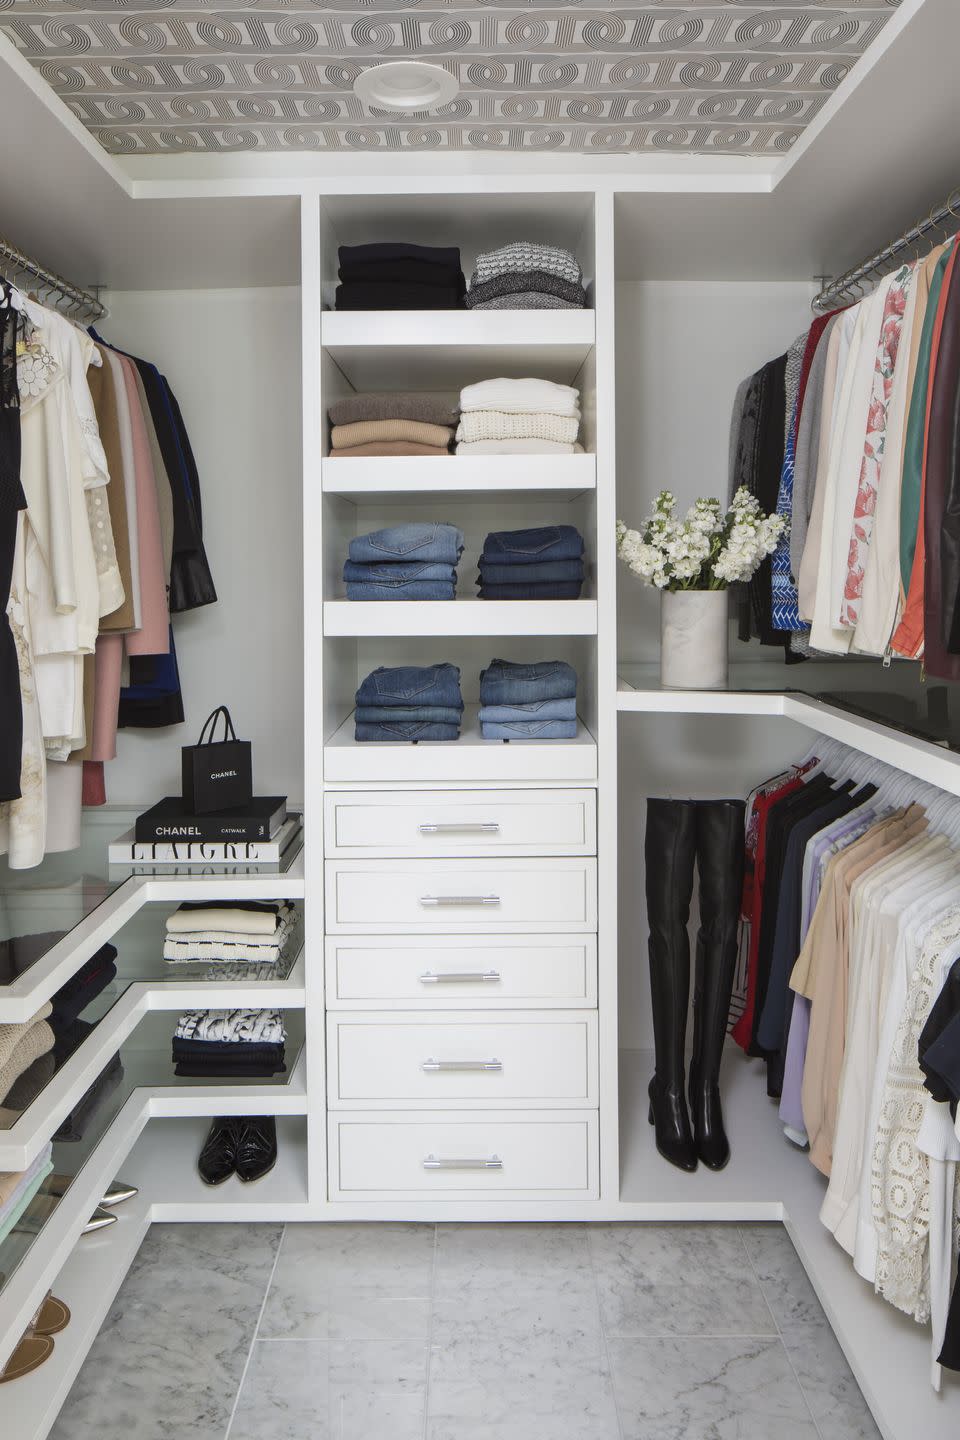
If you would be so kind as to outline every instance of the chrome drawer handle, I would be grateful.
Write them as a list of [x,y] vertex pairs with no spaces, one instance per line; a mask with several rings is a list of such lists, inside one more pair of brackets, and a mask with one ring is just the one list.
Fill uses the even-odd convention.
[[483,972],[479,971],[469,972],[425,972],[418,977],[421,983],[460,983],[501,982],[501,973],[494,970]]
[[444,1170],[457,1171],[480,1170],[503,1170],[503,1162],[497,1155],[481,1158],[444,1158],[428,1155],[422,1162],[423,1168],[427,1170]]
[[497,834],[501,830],[498,822],[425,822],[418,824],[418,830],[420,834],[437,834],[470,833]]
[[503,1063],[499,1059],[493,1058],[486,1060],[439,1060],[431,1058],[421,1063],[421,1071],[426,1072],[449,1072],[456,1073],[479,1072],[503,1072]]
[[491,895],[457,895],[441,896],[425,895],[420,897],[420,905],[433,907],[450,906],[492,906],[501,904],[499,895],[489,894]]

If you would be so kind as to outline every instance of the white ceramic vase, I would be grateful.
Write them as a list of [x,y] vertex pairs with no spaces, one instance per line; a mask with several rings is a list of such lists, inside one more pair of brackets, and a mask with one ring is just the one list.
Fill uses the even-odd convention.
[[728,679],[728,599],[726,590],[681,590],[661,592],[661,642],[660,663],[661,685],[666,688],[691,689],[724,689]]

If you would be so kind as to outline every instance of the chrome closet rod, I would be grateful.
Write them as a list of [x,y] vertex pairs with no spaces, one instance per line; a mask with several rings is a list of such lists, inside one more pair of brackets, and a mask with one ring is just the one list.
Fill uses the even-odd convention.
[[952,191],[943,204],[918,221],[894,241],[823,287],[812,302],[813,309],[824,310],[835,308],[839,302],[854,299],[853,288],[868,278],[876,278],[890,268],[891,262],[920,242],[933,230],[954,229],[960,224],[960,187]]
[[5,239],[0,235],[0,271],[6,272],[9,279],[15,283],[17,276],[26,274],[34,277],[41,288],[67,302],[67,309],[82,315],[92,321],[100,320],[108,314],[107,309],[95,294],[71,283],[55,272],[47,268]]

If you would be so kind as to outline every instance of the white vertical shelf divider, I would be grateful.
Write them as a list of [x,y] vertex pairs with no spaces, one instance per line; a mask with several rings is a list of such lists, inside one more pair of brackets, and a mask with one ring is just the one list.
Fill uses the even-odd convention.
[[596,419],[596,470],[597,674],[598,825],[598,996],[599,1018],[601,1197],[611,1201],[619,1199],[620,1175],[619,1148],[618,1044],[619,1040],[618,991],[617,811],[618,795],[617,746],[617,637],[615,529],[616,507],[615,288],[614,199],[610,193],[595,194]]
[[326,1196],[327,1157],[326,1153],[325,1044],[323,969],[324,912],[323,907],[323,715],[323,566],[321,477],[324,416],[320,332],[324,248],[336,242],[321,227],[320,193],[314,191],[301,196],[301,271],[303,423],[303,551],[305,895],[310,899],[305,908],[305,1007],[307,1086],[307,1202],[320,1203]]

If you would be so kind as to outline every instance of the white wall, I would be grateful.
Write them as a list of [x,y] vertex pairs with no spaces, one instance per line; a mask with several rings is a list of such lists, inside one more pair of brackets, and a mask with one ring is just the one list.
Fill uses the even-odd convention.
[[101,329],[108,340],[157,364],[167,377],[181,407],[198,466],[203,508],[204,540],[218,596],[218,603],[173,618],[186,719],[183,725],[152,731],[120,731],[117,758],[107,769],[107,796],[109,803],[138,803],[180,790],[180,746],[195,741],[205,717],[220,703],[228,704],[239,736],[253,741],[254,784],[259,794],[282,793],[299,802],[303,795],[302,529],[301,522],[300,291],[292,287],[237,290],[109,293],[104,297],[111,313]]
[[[616,285],[618,516],[637,527],[660,488],[672,489],[684,509],[699,495],[727,496],[730,417],[739,380],[782,352],[810,321],[810,300],[816,288],[807,282],[750,284],[626,282]],[[651,1047],[643,844],[647,795],[714,798],[745,795],[754,783],[806,749],[810,732],[769,719],[624,715],[620,717],[619,886],[621,1044],[627,1047]],[[625,662],[657,661],[659,648],[659,597],[622,570],[618,578],[619,658]],[[782,665],[777,653],[752,645],[742,653]]]
[[[618,517],[638,529],[660,489],[672,490],[684,510],[697,496],[727,497],[729,432],[733,402],[739,381],[785,350],[811,321],[810,302],[817,286],[807,283],[650,282],[620,282],[616,288],[616,365]],[[634,662],[657,660],[659,644],[659,597],[623,570],[619,578],[619,659]],[[753,646],[750,658],[762,658],[760,647]]]

